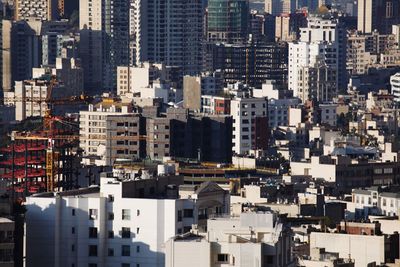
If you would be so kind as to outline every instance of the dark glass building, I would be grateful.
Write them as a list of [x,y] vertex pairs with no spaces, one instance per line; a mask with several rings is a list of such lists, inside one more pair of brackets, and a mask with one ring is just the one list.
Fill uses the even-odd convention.
[[207,37],[208,41],[215,42],[226,42],[231,43],[240,42],[245,40],[248,32],[249,20],[249,0],[208,0]]
[[267,80],[274,80],[281,86],[287,87],[288,69],[288,45],[284,42],[279,43],[264,43],[232,44],[216,44],[210,47],[212,55],[212,70],[221,69],[223,73],[225,85],[239,81],[253,87],[259,87]]

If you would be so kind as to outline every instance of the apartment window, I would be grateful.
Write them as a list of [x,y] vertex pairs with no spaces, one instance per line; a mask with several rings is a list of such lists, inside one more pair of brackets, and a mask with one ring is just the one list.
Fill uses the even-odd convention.
[[122,262],[121,267],[130,267],[130,264],[128,263],[123,263]]
[[192,218],[193,216],[193,209],[184,209],[184,218]]
[[139,253],[140,253],[140,246],[136,246],[136,252]]
[[92,220],[97,220],[98,216],[98,210],[96,209],[89,209],[89,219]]
[[114,249],[112,248],[108,248],[108,256],[114,256]]
[[138,226],[136,229],[136,234],[139,234],[140,230],[140,228]]
[[182,221],[182,211],[180,210],[178,210],[177,220],[178,222]]
[[72,227],[71,229],[71,233],[74,234],[75,234],[75,227]]
[[386,199],[384,197],[382,200],[382,206],[386,206]]
[[108,201],[110,202],[114,202],[114,195],[108,195]]
[[108,231],[108,238],[112,239],[113,237],[114,239],[114,231]]
[[217,262],[220,263],[227,263],[229,258],[229,255],[227,254],[218,254],[217,257]]
[[97,267],[97,264],[93,263],[89,263],[88,266],[89,267]]
[[97,238],[97,236],[98,232],[96,227],[89,227],[89,238]]
[[75,250],[75,245],[73,243],[71,246],[71,251],[74,252]]
[[94,257],[97,256],[98,252],[97,251],[97,245],[89,245],[89,255],[90,257]]
[[72,216],[75,216],[75,209],[72,209]]
[[130,256],[130,246],[128,245],[122,245],[121,248],[121,256]]
[[122,220],[130,220],[131,216],[130,218],[130,210],[128,209],[123,209],[122,212]]
[[140,210],[138,208],[137,212],[137,216],[140,216]]
[[129,227],[122,227],[121,236],[123,238],[130,238],[131,236],[131,231]]
[[108,220],[114,220],[114,213],[113,212],[109,212],[108,215]]

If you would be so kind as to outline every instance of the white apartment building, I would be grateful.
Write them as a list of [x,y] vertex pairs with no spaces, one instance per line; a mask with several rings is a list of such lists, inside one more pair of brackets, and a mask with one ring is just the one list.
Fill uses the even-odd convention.
[[[289,43],[289,89],[293,90],[295,96],[309,97],[303,90],[307,90],[308,92],[325,90],[330,93],[322,94],[322,96],[327,95],[328,101],[332,101],[331,97],[336,95],[339,88],[346,88],[347,84],[346,75],[346,43],[345,45],[346,32],[336,19],[331,18],[327,19],[311,15],[308,19],[308,27],[300,29],[301,34],[299,42]],[[319,71],[310,71],[315,74],[320,82],[315,84],[308,84],[308,75],[306,75],[305,80],[300,79],[299,75],[309,73],[308,68],[314,68],[318,69],[322,67],[330,70],[326,74],[319,78]],[[329,87],[315,89],[316,86],[324,84],[329,81]],[[324,99],[317,99],[321,101],[327,101]],[[319,96],[317,93],[314,98]]]
[[337,124],[337,111],[336,113],[337,108],[337,104],[332,103],[328,104],[329,103],[325,104],[321,104],[319,105],[320,115],[321,124],[326,125],[332,126],[336,126]]
[[291,240],[291,232],[284,227],[279,221],[274,213],[252,213],[243,213],[238,217],[215,218],[207,221],[207,234],[203,236],[190,233],[172,238],[166,244],[166,267],[184,267],[188,266],[201,267],[234,266],[252,266],[259,267],[264,266],[268,267],[279,266],[295,266],[295,263],[291,256],[292,241]]
[[291,98],[287,99],[269,99],[268,102],[268,123],[270,128],[275,128],[281,126],[289,126],[289,111],[290,107],[296,107],[300,102],[301,101],[297,98]]
[[47,96],[49,83],[44,80],[28,80],[26,81],[15,81],[15,87],[14,92],[4,92],[6,106],[7,105],[11,105],[15,107],[15,120],[21,121],[29,117],[44,116],[48,108],[47,104],[45,101]]
[[127,93],[136,93],[140,91],[140,88],[147,87],[153,84],[154,81],[158,79],[161,80],[166,80],[166,72],[164,64],[152,64],[148,62],[145,62],[136,67],[118,66],[117,69],[117,93],[119,96],[124,95]]
[[355,205],[355,216],[358,218],[366,218],[367,216],[372,214],[388,216],[397,216],[400,211],[400,194],[391,192],[381,192],[380,188],[374,187],[364,189],[354,189],[352,193],[352,201]]
[[267,122],[268,114],[268,103],[266,98],[235,98],[231,100],[230,113],[233,118],[233,124],[232,147],[233,152],[237,154],[246,154],[249,150],[254,149],[262,148],[263,142],[267,137],[267,130],[268,126]]
[[[307,42],[298,42],[296,43],[289,43],[289,89],[293,91],[294,96],[301,98],[304,101],[312,96],[321,101],[330,100],[329,98],[336,96],[338,88],[337,85],[337,68],[338,70],[337,59],[338,55],[336,46],[326,42],[315,42],[311,43]],[[318,78],[315,83],[311,83],[312,79],[310,78]],[[321,86],[327,81],[329,81],[329,86]],[[331,80],[332,76],[336,80]],[[316,71],[319,69],[323,69],[320,71]],[[327,75],[322,75],[323,72]]]
[[[95,267],[161,267],[165,266],[164,244],[169,238],[190,230],[193,224],[199,224],[214,213],[223,213],[229,211],[229,193],[214,183],[206,183],[201,185],[193,191],[186,190],[184,194],[179,197],[178,186],[183,183],[183,178],[175,176],[141,179],[121,174],[117,176],[112,173],[105,173],[101,178],[100,188],[96,187],[57,193],[45,193],[32,196],[27,198],[26,229],[26,259],[27,267],[33,266],[54,267],[86,266]],[[42,256],[45,250],[46,256]]]
[[[96,164],[105,165],[110,162],[104,158],[106,156],[107,144],[112,139],[113,127],[109,128],[107,132],[107,120],[108,116],[127,115],[132,113],[131,105],[129,104],[122,103],[111,98],[105,99],[96,105],[90,104],[87,111],[79,111],[80,135],[80,148],[84,151],[83,155],[87,157],[92,156],[96,156],[101,158],[104,160],[96,162]],[[125,123],[121,128],[121,136],[129,136],[130,132],[137,134],[136,128],[132,125],[128,124],[125,131]],[[120,141],[127,141],[125,140],[117,140]]]
[[395,97],[395,101],[400,101],[400,73],[397,73],[393,75],[390,77],[391,90],[391,92]]

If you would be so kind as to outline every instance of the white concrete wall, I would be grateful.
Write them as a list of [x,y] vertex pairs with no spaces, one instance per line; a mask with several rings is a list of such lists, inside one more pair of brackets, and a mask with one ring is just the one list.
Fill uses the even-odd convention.
[[384,245],[384,236],[351,235],[346,234],[322,233],[312,232],[310,238],[310,249],[317,248],[325,248],[326,252],[330,252],[339,253],[339,257],[344,258],[350,258],[355,260],[355,267],[363,267],[372,262],[380,264],[385,262]]

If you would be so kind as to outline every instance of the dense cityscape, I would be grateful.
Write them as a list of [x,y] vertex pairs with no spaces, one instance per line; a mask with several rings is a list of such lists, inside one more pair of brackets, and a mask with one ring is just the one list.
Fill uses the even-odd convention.
[[400,267],[400,4],[400,0],[0,0],[0,267],[314,267]]

